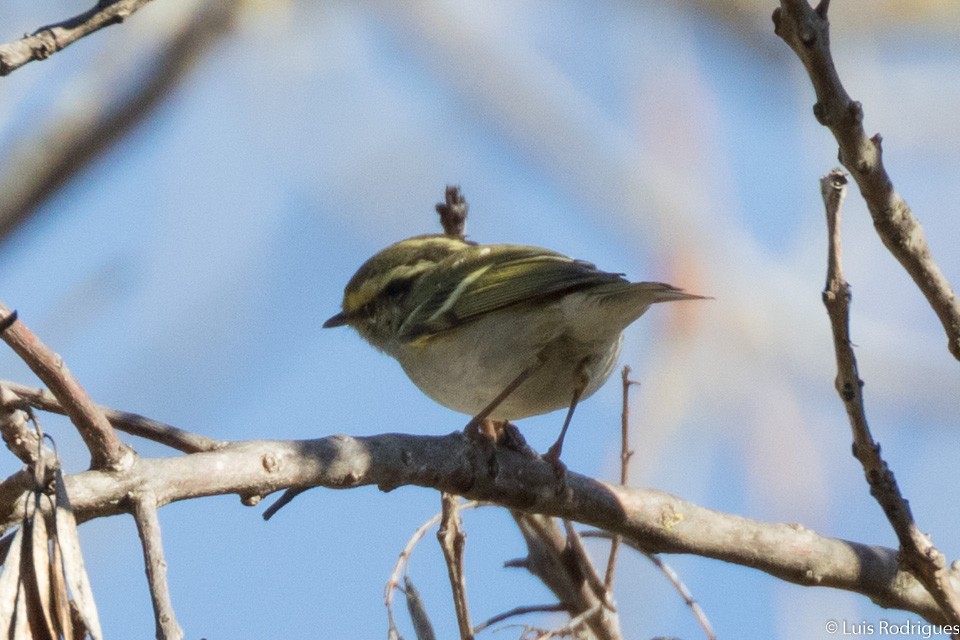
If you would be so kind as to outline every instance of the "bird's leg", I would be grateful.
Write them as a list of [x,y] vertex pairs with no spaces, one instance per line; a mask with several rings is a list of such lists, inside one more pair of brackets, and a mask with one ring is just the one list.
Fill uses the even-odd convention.
[[481,426],[495,410],[525,381],[539,364],[539,362],[526,368],[513,380],[485,407],[475,416],[469,421],[464,430],[469,432],[474,430]]
[[587,359],[580,363],[576,385],[574,389],[569,407],[558,438],[543,457],[547,461],[553,466],[560,476],[565,468],[560,459],[564,439],[572,419],[576,407],[584,392],[589,381],[586,371],[586,367]]

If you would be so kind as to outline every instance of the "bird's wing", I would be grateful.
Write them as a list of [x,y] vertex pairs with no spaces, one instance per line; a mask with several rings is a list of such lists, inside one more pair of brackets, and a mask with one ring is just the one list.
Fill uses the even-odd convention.
[[409,339],[440,332],[470,321],[492,311],[525,302],[553,297],[570,291],[601,285],[628,284],[621,275],[602,271],[591,264],[540,248],[516,245],[479,245],[450,258],[419,280],[409,298],[416,304],[401,328],[401,333]]

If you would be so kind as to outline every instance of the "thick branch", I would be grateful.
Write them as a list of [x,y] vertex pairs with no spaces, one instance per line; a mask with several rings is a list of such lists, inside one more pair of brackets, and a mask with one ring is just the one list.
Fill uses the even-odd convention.
[[921,226],[907,204],[895,190],[882,162],[881,135],[868,138],[862,125],[863,111],[860,103],[852,100],[843,87],[833,61],[830,46],[827,14],[828,0],[822,0],[814,10],[806,0],[782,0],[773,15],[775,33],[787,43],[803,63],[812,82],[817,98],[814,113],[819,122],[830,129],[839,144],[839,160],[854,178],[869,209],[876,229],[884,244],[906,270],[924,295],[942,323],[948,339],[948,350],[960,361],[960,300],[932,257]]
[[0,45],[0,76],[5,76],[31,61],[45,59],[80,39],[107,26],[120,23],[151,0],[116,0],[112,1],[100,0],[92,9],[62,22],[42,27],[32,34],[14,42]]
[[[771,524],[709,510],[657,490],[624,488],[568,472],[565,491],[558,494],[554,469],[548,464],[513,451],[498,449],[492,461],[459,431],[445,436],[382,435],[360,438],[341,435],[306,441],[255,441],[234,443],[219,450],[169,458],[140,459],[124,474],[93,470],[69,476],[66,482],[76,514],[82,520],[121,513],[126,496],[151,490],[160,505],[179,500],[219,494],[260,495],[293,486],[322,486],[342,489],[374,484],[387,491],[405,484],[427,487],[526,511],[570,519],[623,535],[649,552],[690,553],[756,568],[788,581],[803,585],[828,586],[865,594],[880,606],[913,611],[933,622],[945,621],[940,609],[924,588],[910,573],[899,569],[896,550],[820,536],[797,525]],[[22,509],[22,500],[1,506],[0,521],[5,529],[13,525]]]
[[[41,342],[37,336],[19,320],[4,331],[0,336],[47,386],[60,401],[66,413],[78,430],[91,454],[91,465],[95,468],[119,469],[130,462],[133,456],[132,451],[122,443],[106,418],[65,365],[61,357]],[[0,317],[10,316],[10,311],[0,302]]]
[[838,371],[835,386],[845,406],[853,434],[853,453],[862,466],[872,494],[882,508],[897,536],[903,555],[903,562],[923,583],[941,606],[944,616],[953,624],[960,624],[960,602],[943,555],[917,526],[907,500],[902,496],[894,475],[881,455],[879,444],[873,439],[866,417],[862,390],[863,383],[859,376],[856,358],[850,341],[849,320],[850,289],[842,273],[840,218],[847,181],[843,171],[836,169],[821,179],[821,190],[825,205],[829,240],[827,278],[823,299],[831,323]]

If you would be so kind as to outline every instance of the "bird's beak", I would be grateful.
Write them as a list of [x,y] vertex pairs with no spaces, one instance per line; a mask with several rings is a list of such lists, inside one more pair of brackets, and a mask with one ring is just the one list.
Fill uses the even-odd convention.
[[338,313],[327,320],[322,324],[323,328],[329,328],[343,326],[349,322],[349,318],[342,312]]

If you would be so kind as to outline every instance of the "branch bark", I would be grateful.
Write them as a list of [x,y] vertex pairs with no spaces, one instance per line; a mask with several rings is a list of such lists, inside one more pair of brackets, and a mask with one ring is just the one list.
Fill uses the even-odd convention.
[[850,341],[849,320],[850,287],[844,278],[842,269],[840,219],[847,181],[843,171],[836,169],[821,179],[821,190],[825,206],[829,239],[827,280],[823,298],[831,323],[837,366],[836,389],[845,405],[853,434],[853,453],[862,466],[872,494],[882,508],[899,540],[903,563],[926,587],[942,609],[943,615],[952,625],[960,625],[960,599],[951,581],[951,572],[947,569],[945,557],[933,544],[930,538],[919,529],[908,503],[901,493],[894,474],[880,454],[880,446],[872,437],[866,417],[862,390],[863,383],[859,376],[856,358]]
[[161,532],[155,497],[148,493],[141,493],[132,497],[132,511],[142,544],[145,564],[145,569],[149,585],[156,623],[156,636],[158,640],[182,640],[184,634],[176,619],[169,590],[166,574],[167,564],[164,556]]
[[[550,464],[504,448],[495,450],[493,461],[460,431],[444,436],[418,436],[393,433],[367,437],[339,435],[304,441],[252,441],[232,443],[219,450],[169,458],[139,458],[123,473],[92,470],[65,477],[76,515],[80,521],[122,513],[125,497],[144,491],[154,492],[159,507],[175,501],[212,495],[262,495],[289,487],[321,486],[340,489],[377,484],[385,492],[406,484],[426,487],[525,511],[569,519],[616,533],[650,552],[695,554],[755,568],[790,582],[810,586],[827,586],[864,594],[880,606],[912,611],[933,622],[947,622],[938,605],[911,573],[898,567],[897,550],[821,536],[798,525],[766,523],[710,510],[657,490],[625,488],[568,472],[564,491],[558,493],[555,473]],[[18,500],[0,506],[0,530],[16,525],[28,487]],[[956,571],[948,571],[952,584],[960,585]]]
[[[61,400],[64,410],[78,430],[91,454],[91,464],[92,468],[118,470],[131,463],[134,454],[119,438],[106,418],[69,370],[60,356],[43,344],[35,334],[26,327],[22,320],[18,320],[4,331],[0,336],[50,389],[55,396]],[[0,302],[0,318],[11,316],[11,311]]]
[[[115,409],[101,405],[96,405],[115,429],[162,444],[185,453],[215,450],[226,443],[183,430],[173,426],[138,414]],[[0,408],[8,411],[32,408],[59,414],[66,415],[66,410],[60,402],[50,391],[0,379]]]
[[[211,0],[198,8],[186,25],[166,35],[157,55],[150,59],[145,73],[118,83],[118,78],[110,76],[110,84],[113,92],[102,109],[93,110],[83,106],[43,126],[43,130],[27,139],[18,141],[14,151],[0,163],[7,167],[18,167],[16,172],[8,171],[5,179],[0,182],[0,240],[39,209],[50,197],[148,117],[190,71],[204,58],[204,54],[230,30],[239,6],[237,1]],[[110,7],[137,3],[113,2]],[[4,48],[14,45],[0,45],[0,59]]]
[[116,0],[112,1],[100,0],[93,8],[68,20],[42,27],[33,33],[14,42],[0,45],[0,76],[4,76],[32,61],[45,59],[80,39],[105,27],[122,22],[151,0]]
[[839,145],[839,160],[857,182],[881,240],[912,278],[940,320],[948,339],[948,351],[960,361],[960,300],[932,256],[919,221],[904,200],[896,191],[882,163],[881,135],[868,138],[863,127],[863,109],[860,103],[852,100],[842,85],[831,54],[828,15],[829,0],[821,0],[814,10],[806,0],[782,0],[773,14],[775,33],[787,43],[803,63],[813,85],[817,100],[813,110],[818,121],[831,130]]
[[474,635],[466,592],[466,578],[464,570],[464,550],[466,538],[459,512],[459,497],[448,493],[441,493],[442,519],[437,535],[444,557],[452,590],[455,609],[461,640],[474,640]]
[[508,563],[509,566],[521,566],[541,580],[557,597],[566,608],[571,617],[564,627],[543,633],[540,637],[553,637],[567,629],[578,631],[575,637],[590,640],[622,640],[619,617],[611,602],[612,598],[600,582],[578,538],[572,539],[569,534],[573,528],[566,523],[568,536],[564,536],[553,519],[538,513],[522,513],[514,510],[513,515],[527,546],[528,556],[520,561]]

